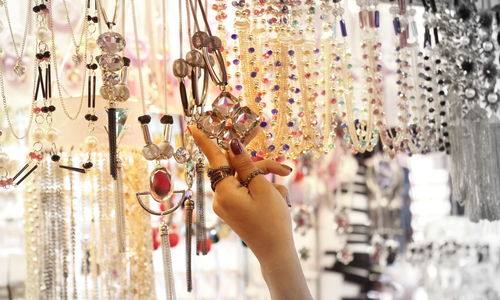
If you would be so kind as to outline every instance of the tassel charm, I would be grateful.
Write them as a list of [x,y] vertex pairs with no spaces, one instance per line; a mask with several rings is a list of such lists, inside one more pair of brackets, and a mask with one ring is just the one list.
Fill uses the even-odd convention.
[[196,199],[196,213],[197,221],[196,225],[197,247],[196,254],[199,255],[199,254],[206,255],[208,251],[206,242],[207,236],[206,232],[205,209],[204,193],[205,194],[204,188],[205,184],[204,180],[205,166],[202,159],[199,159],[196,165],[196,186],[197,190]]
[[192,229],[192,216],[194,208],[194,202],[191,198],[191,195],[188,196],[184,203],[185,207],[185,215],[186,213],[185,219],[186,231],[186,273],[187,291],[190,292],[192,291],[192,278],[191,255],[191,251]]
[[116,131],[116,108],[110,108],[107,110],[108,116],[108,127],[109,147],[110,173],[113,179],[117,180],[117,154]]
[[116,228],[118,247],[119,253],[125,253],[126,249],[126,243],[125,236],[126,238],[125,227],[125,217],[124,202],[123,193],[124,195],[123,186],[123,182],[121,166],[121,161],[117,159],[117,177],[115,181],[115,210],[116,224]]
[[162,221],[160,228],[161,244],[163,260],[164,276],[167,300],[176,300],[175,288],[175,284],[173,274],[171,253],[169,237],[169,229],[168,225],[166,221]]

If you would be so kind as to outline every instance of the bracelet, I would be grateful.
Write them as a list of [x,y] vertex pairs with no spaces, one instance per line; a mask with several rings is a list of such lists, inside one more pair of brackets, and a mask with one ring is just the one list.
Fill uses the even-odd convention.
[[216,185],[221,181],[227,177],[236,175],[235,174],[235,170],[228,166],[221,166],[223,167],[213,168],[209,168],[207,172],[209,179],[210,177],[212,191],[215,191]]
[[260,175],[264,175],[265,173],[261,170],[256,170],[252,172],[245,180],[241,182],[241,185],[248,188],[249,185],[252,179],[253,180],[256,176]]

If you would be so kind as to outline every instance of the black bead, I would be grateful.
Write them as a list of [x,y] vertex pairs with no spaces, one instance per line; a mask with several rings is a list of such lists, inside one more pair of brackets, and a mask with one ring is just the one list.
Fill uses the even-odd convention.
[[423,69],[426,71],[430,71],[431,69],[431,67],[427,66]]
[[444,127],[447,127],[448,126],[447,122],[443,122],[441,125]]
[[449,136],[449,132],[445,131],[444,133],[443,131],[443,136],[448,137]]
[[142,124],[149,124],[151,120],[151,116],[147,115],[143,115],[139,117],[138,118],[139,122]]
[[445,111],[441,111],[440,114],[440,116],[445,116],[446,114],[446,112]]
[[434,90],[430,87],[428,87],[427,90],[427,92],[431,92]]
[[91,20],[92,22],[92,16],[89,15],[88,14],[86,19],[88,19],[86,20],[90,22]]
[[463,62],[462,62],[461,66],[462,70],[468,73],[469,73],[473,71],[474,65],[471,61],[465,61]]
[[44,113],[48,113],[49,112],[49,108],[45,106],[41,108],[41,111]]
[[40,12],[40,7],[38,6],[34,6],[33,9],[34,12],[36,13]]
[[442,85],[443,83],[444,85],[444,82],[441,78],[438,82],[438,84]]
[[444,96],[445,94],[445,92],[441,90],[440,92],[439,90],[439,95]]
[[98,119],[99,118],[95,115],[92,115],[91,117],[91,121],[96,122]]
[[51,156],[51,160],[54,162],[58,162],[60,160],[60,156],[55,154]]
[[165,115],[161,118],[160,122],[163,124],[173,124],[173,117],[170,115]]
[[440,104],[441,106],[445,106],[446,104],[446,102],[445,101],[441,101]]
[[50,56],[50,51],[47,51],[43,53],[43,57],[46,58],[50,58],[51,54]]
[[428,56],[424,56],[424,60],[429,60],[431,58]]
[[445,145],[445,147],[449,148],[451,146],[450,142],[446,142]]
[[432,103],[434,100],[434,98],[432,97],[430,97],[426,100],[430,103]]
[[434,108],[430,108],[429,111],[431,113],[432,113],[436,110]]
[[39,5],[40,10],[46,10],[47,8],[48,7],[44,4],[40,4],[42,5]]
[[37,59],[39,60],[43,59],[43,54],[39,53],[37,53],[36,56]]
[[445,151],[445,147],[444,146],[440,146],[439,149],[440,152],[444,152]]
[[89,114],[86,114],[85,117],[86,120],[89,121],[91,120],[91,116],[93,115]]
[[49,112],[53,112],[57,109],[56,108],[54,105],[50,105],[48,108]]
[[87,64],[86,67],[87,69],[91,69],[92,67],[91,68],[92,65],[91,64]]
[[83,164],[83,168],[85,169],[89,169],[93,167],[93,163],[91,162],[87,162]]
[[127,57],[123,57],[124,66],[128,67],[129,65],[130,67],[131,60]]
[[493,20],[492,16],[490,15],[488,11],[484,11],[486,12],[481,13],[479,20],[479,22],[480,26],[484,29],[488,29],[491,25]]
[[98,23],[98,17],[96,16],[92,18],[93,23]]
[[435,62],[436,64],[440,64],[441,62],[441,60],[440,59],[436,59]]
[[464,21],[466,21],[471,17],[472,13],[470,9],[465,5],[461,5],[457,10],[456,13],[457,16]]
[[92,71],[93,70],[96,70],[98,67],[99,66],[95,63],[94,62],[91,66]]
[[435,119],[431,119],[430,121],[429,119],[429,123],[436,123]]

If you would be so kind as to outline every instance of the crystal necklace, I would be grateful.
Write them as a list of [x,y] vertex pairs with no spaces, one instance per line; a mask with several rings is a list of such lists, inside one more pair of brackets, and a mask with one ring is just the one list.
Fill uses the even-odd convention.
[[[82,45],[82,43],[86,37],[87,25],[88,27],[87,16],[89,15],[89,11],[90,5],[86,5],[82,23],[81,33],[77,44],[77,40],[75,36],[73,26],[72,26],[67,5],[66,0],[63,0],[63,4],[65,12],[67,22],[70,30],[71,39],[75,47],[75,53],[72,57],[73,62],[77,65],[81,64],[84,60],[84,56],[80,52],[80,48]],[[91,4],[89,0],[87,4]]]
[[13,70],[19,78],[23,76],[26,72],[26,68],[22,61],[26,44],[28,32],[31,30],[31,10],[30,1],[27,1],[27,13],[24,33],[21,45],[20,52],[17,45],[15,40],[10,18],[9,10],[8,9],[7,0],[0,0],[0,7],[4,6],[9,28],[10,34],[17,59]]

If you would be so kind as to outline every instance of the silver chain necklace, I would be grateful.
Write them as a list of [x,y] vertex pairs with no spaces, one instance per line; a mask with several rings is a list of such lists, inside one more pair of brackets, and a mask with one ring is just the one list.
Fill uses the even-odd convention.
[[22,61],[26,44],[28,32],[31,31],[31,9],[30,0],[27,1],[27,13],[25,25],[24,35],[22,40],[20,52],[17,46],[17,44],[15,40],[9,13],[7,2],[7,0],[0,0],[0,6],[4,6],[9,29],[11,38],[17,59],[15,65],[13,69],[18,77],[22,77],[26,72],[26,68]]
[[73,27],[71,23],[69,12],[66,0],[63,0],[63,4],[65,12],[67,22],[70,30],[71,38],[72,41],[75,47],[75,53],[72,57],[73,62],[77,65],[81,64],[84,60],[84,58],[80,52],[80,47],[82,46],[82,42],[86,34],[88,23],[86,19],[89,13],[89,6],[85,5],[85,12],[83,16],[82,26],[80,36],[77,44],[77,40],[75,36]]

